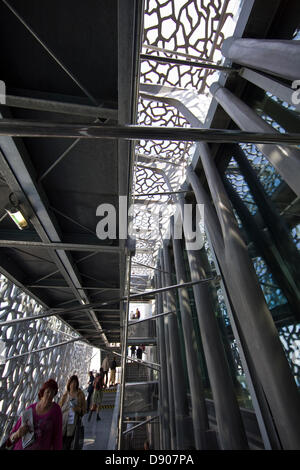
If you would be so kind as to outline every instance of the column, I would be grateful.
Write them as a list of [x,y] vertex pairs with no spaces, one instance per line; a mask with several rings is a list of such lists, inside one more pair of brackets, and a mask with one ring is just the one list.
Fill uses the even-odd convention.
[[295,310],[295,314],[299,316],[300,292],[300,254],[292,238],[290,231],[282,217],[280,217],[270,198],[266,194],[263,187],[250,163],[239,145],[232,145],[233,155],[240,168],[242,174],[250,189],[252,196],[256,203],[266,226],[270,233],[281,258],[280,264],[285,273],[286,278],[294,297]]
[[[222,232],[217,234],[218,243],[222,234],[223,244],[216,243],[214,247],[226,280],[232,302],[237,315],[241,330],[265,393],[283,445],[285,449],[300,449],[300,423],[298,417],[300,413],[300,401],[297,388],[282,347],[277,331],[261,290],[257,278],[253,265],[249,257],[246,246],[242,238],[229,201],[220,177],[209,150],[207,144],[200,144],[201,159],[219,221],[219,225],[209,225],[214,218],[212,214],[206,217],[205,221],[213,242],[216,241],[213,231]],[[198,203],[203,203],[203,191],[195,172],[189,167],[187,174],[194,191]]]
[[[251,132],[261,132],[276,133],[276,131],[252,110],[249,106],[228,90],[217,83],[213,83],[210,88],[212,94],[235,123],[243,130]],[[300,187],[299,183],[300,177],[300,151],[290,146],[270,144],[256,144],[256,146],[265,156],[295,193],[300,197]]]
[[270,77],[247,68],[243,68],[239,74],[240,76],[264,90],[267,91],[276,96],[281,100],[286,102],[294,106],[296,110],[300,111],[300,103],[293,103],[293,96],[291,90],[291,88],[275,79],[271,78]]
[[[188,414],[188,405],[185,384],[183,377],[184,364],[181,355],[177,320],[174,314],[170,314],[167,319],[170,337],[170,348],[172,367],[173,386],[174,398],[175,421],[177,442],[177,449],[184,449],[191,445],[187,440],[189,433],[187,420]],[[165,276],[166,285],[173,285],[171,274],[172,271],[170,255],[168,247],[168,241],[165,240],[163,244],[163,252]],[[176,310],[176,304],[174,291],[167,291],[167,303],[169,311]]]
[[[182,324],[185,346],[189,383],[191,396],[193,425],[194,429],[195,445],[196,449],[201,450],[207,449],[207,443],[206,432],[209,428],[209,425],[202,381],[200,367],[198,359],[198,352],[197,343],[193,326],[192,313],[189,300],[188,289],[181,289],[179,293],[179,300]],[[177,279],[176,283],[182,283],[187,282],[181,243],[180,240],[174,238],[172,227],[173,220],[171,218],[171,225],[173,249],[176,274]]]
[[[200,283],[193,286],[194,295],[203,346],[213,397],[220,441],[222,449],[227,450],[247,449],[248,445],[246,436],[238,405],[232,380],[224,349],[219,331],[218,325],[212,303],[212,299],[208,283]],[[193,250],[187,249],[187,252],[191,275],[191,280],[196,281],[206,278],[207,276],[203,266],[202,256],[205,256],[204,247],[200,250]],[[185,198],[181,195],[179,198],[182,217]],[[190,239],[189,234],[185,232],[185,236],[186,242]]]
[[[168,384],[166,346],[165,334],[164,327],[164,321],[163,317],[157,318],[158,336],[158,341],[160,356],[160,363],[161,367],[160,372],[160,388],[161,394],[160,398],[161,408],[161,431],[163,443],[163,449],[167,450],[171,448],[170,434],[169,421],[169,413]],[[157,294],[157,314],[163,313],[163,309],[162,294]],[[161,288],[160,278],[159,274],[156,274],[156,288]]]
[[[170,347],[170,337],[167,318],[169,315],[163,316],[163,321],[165,334],[166,356],[168,387],[169,416],[170,440],[170,448],[174,451],[176,448],[176,432],[175,421],[174,398],[174,389],[173,382],[172,367]],[[160,269],[162,270],[159,274],[160,284],[161,288],[166,286],[164,275],[164,264],[162,250],[159,257],[160,261]],[[164,292],[162,296],[163,300],[163,311],[166,312],[168,311],[167,302],[167,294]]]
[[230,37],[225,40],[222,47],[222,54],[233,62],[269,73],[276,76],[282,77],[289,80],[300,80],[300,41],[288,40],[255,39],[245,38],[238,38]]
[[[288,301],[291,309],[295,317],[299,316],[299,307],[300,301],[299,290],[297,287],[297,281],[300,277],[291,273],[298,270],[298,266],[291,266],[292,262],[292,257],[289,264],[289,258],[285,255],[277,244],[275,246],[271,239],[269,239],[264,231],[259,228],[255,220],[240,197],[228,181],[224,177],[224,185],[233,206],[237,212],[249,237],[256,247],[257,251],[265,260]],[[282,241],[282,249],[287,241],[283,236]],[[299,253],[295,253],[295,259],[296,261]],[[267,219],[263,216],[264,223]],[[290,267],[294,268],[292,271]]]

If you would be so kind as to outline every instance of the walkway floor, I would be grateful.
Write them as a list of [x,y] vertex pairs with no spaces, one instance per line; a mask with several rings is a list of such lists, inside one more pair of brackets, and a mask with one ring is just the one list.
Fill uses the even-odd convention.
[[114,409],[103,409],[100,413],[101,421],[96,421],[96,413],[94,411],[90,422],[88,422],[88,414],[84,415],[83,422],[85,429],[85,436],[84,441],[83,450],[106,450],[107,448],[110,432],[112,420],[113,413]]
[[92,416],[90,421],[88,421],[88,413],[83,418],[83,423],[85,430],[84,444],[82,450],[106,450],[108,447],[108,443],[110,436],[112,424],[112,420],[114,412],[114,408],[116,397],[116,387],[112,387],[114,388],[107,389],[103,391],[103,397],[102,404],[103,408],[99,412],[101,420],[97,422],[96,417],[97,413],[93,411]]

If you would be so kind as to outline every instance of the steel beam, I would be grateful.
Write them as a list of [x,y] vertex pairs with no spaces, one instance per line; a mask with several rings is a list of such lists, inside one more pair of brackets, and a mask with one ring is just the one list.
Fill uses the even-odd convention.
[[15,8],[13,8],[7,0],[1,0],[7,7],[18,19],[25,27],[29,32],[46,51],[55,61],[62,69],[73,81],[84,93],[94,104],[98,105],[98,102],[80,82],[75,76],[58,58],[50,49],[46,44],[36,33],[33,29],[20,15]]
[[300,63],[299,59],[300,51],[300,42],[293,40],[264,39],[242,38],[229,37],[223,42],[222,49],[222,54],[227,58],[236,63],[254,68],[276,76],[282,77],[289,80],[298,80],[300,76]]
[[[37,233],[41,238],[43,243],[60,242],[60,237],[57,227],[51,218],[47,210],[47,205],[30,171],[25,162],[26,150],[21,141],[16,141],[9,137],[0,137],[0,161],[1,171],[4,175],[9,185],[20,201],[25,207],[28,215]],[[64,250],[52,251],[53,258],[60,272],[72,289],[75,299],[82,302],[88,303],[89,301],[84,291],[80,292],[81,282],[78,276],[78,273],[68,254]],[[95,325],[97,329],[102,330],[95,313],[91,311],[89,314],[90,321]]]
[[[194,285],[195,284],[211,282],[216,280],[216,278],[212,277],[180,284],[167,286],[162,288],[144,292],[130,295],[130,300],[133,300],[143,298],[144,296],[148,296],[169,291],[169,290],[178,289]],[[75,312],[79,310],[85,310],[92,309],[121,302],[122,301],[126,301],[127,297],[126,296],[122,297],[116,298],[103,302],[97,302],[88,304],[84,304],[80,306],[67,309],[55,309],[56,313],[59,315],[66,313]],[[52,312],[52,309],[49,309],[48,312]]]
[[[217,225],[211,225],[212,220],[216,215],[211,208],[211,202],[207,200],[206,221],[221,268],[226,281],[234,308],[237,313],[240,328],[265,394],[284,449],[294,449],[300,447],[300,426],[297,417],[300,413],[299,394],[274,323],[262,292],[260,288],[254,268],[246,247],[241,235],[229,200],[217,169],[214,164],[211,154],[207,145],[201,144],[200,153],[201,159],[215,206],[218,219]],[[199,204],[204,202],[202,187],[194,171],[189,166],[187,174],[188,179],[194,190],[196,198]]]
[[37,121],[6,119],[0,119],[0,136],[25,137],[71,138],[79,138],[88,139],[92,138],[111,139],[148,140],[195,141],[225,143],[238,143],[243,142],[249,143],[299,145],[300,141],[300,133],[285,133],[285,134],[269,132],[250,132],[239,130],[207,129],[192,128],[143,126],[127,125],[112,126],[104,125],[98,125],[87,123],[68,123]]
[[[157,195],[164,196],[164,195],[168,195],[182,193],[186,193],[186,191],[171,191],[167,192],[158,192],[150,193],[136,194],[135,193],[134,198],[141,197]],[[155,200],[154,202],[156,202]]]
[[[176,450],[176,431],[175,422],[174,399],[174,395],[173,378],[171,358],[170,349],[170,341],[171,341],[169,328],[168,327],[167,316],[162,319],[163,328],[162,326],[161,331],[165,334],[160,338],[160,342],[164,340],[165,348],[165,357],[166,375],[167,381],[164,383],[167,384],[164,393],[168,393],[167,401],[168,403],[168,419],[170,446],[172,450]],[[162,249],[160,249],[159,254],[159,264],[162,271],[158,273],[158,282],[159,286],[164,286],[166,285],[164,272],[166,269],[163,256]],[[158,298],[162,303],[164,312],[168,310],[167,301],[167,297],[166,292],[160,293],[158,291]]]
[[128,433],[129,432],[131,432],[136,429],[150,422],[158,417],[160,415],[155,415],[157,416],[154,416],[144,421],[143,421],[135,426],[127,430],[122,433],[124,435]]
[[[183,371],[186,365],[181,354],[181,348],[179,335],[177,318],[174,315],[166,317],[170,336],[170,347],[172,370],[174,401],[175,420],[177,449],[185,449],[187,445],[192,445],[188,440],[188,423],[187,419],[188,415],[188,406],[186,384],[183,375]],[[171,272],[172,270],[170,253],[166,239],[163,244],[163,250],[164,266],[167,272]],[[167,305],[169,309],[174,310],[176,303],[175,293],[172,289],[167,292]],[[167,285],[171,285],[171,278],[170,274],[165,274],[165,281]]]
[[117,109],[108,108],[101,106],[93,106],[57,101],[12,95],[6,94],[6,100],[5,105],[7,106],[42,111],[72,115],[77,115],[89,117],[112,119],[117,120],[118,113]]
[[122,250],[118,247],[98,245],[86,244],[65,243],[61,242],[39,242],[20,240],[0,240],[0,247],[12,247],[16,248],[20,247],[39,248],[43,248],[55,250],[84,251],[88,251],[110,253],[118,253]]
[[46,347],[35,350],[28,351],[28,352],[13,356],[6,358],[6,362],[7,361],[14,359],[15,359],[26,356],[30,354],[47,350],[57,347],[58,347],[71,343],[78,341],[83,341],[85,340],[81,337],[79,338],[74,338],[74,339],[59,343]]
[[[242,449],[248,449],[247,440],[237,400],[220,333],[210,290],[208,285],[204,285],[198,284],[193,287],[194,297],[205,358],[214,401],[221,448],[225,450]],[[188,228],[184,226],[186,248],[190,270],[191,279],[196,280],[206,275],[208,269],[210,269],[205,249],[191,250],[188,246],[189,241],[194,239]],[[179,195],[179,205],[181,218],[183,219],[185,199],[183,195]]]
[[253,70],[243,67],[239,73],[240,76],[267,92],[269,92],[284,102],[286,102],[293,106],[300,112],[300,103],[293,102],[292,99],[294,90],[280,82],[275,79]]
[[141,60],[148,60],[155,61],[160,63],[164,63],[174,65],[180,65],[200,68],[216,70],[220,70],[224,72],[238,72],[238,70],[233,68],[228,67],[210,63],[190,61],[186,60],[171,58],[165,57],[161,57],[148,54],[141,54],[140,57]]
[[[249,129],[253,132],[269,132],[278,135],[283,135],[274,129],[251,109],[249,106],[227,89],[221,86],[217,83],[212,83],[210,90],[214,97],[232,119],[242,130]],[[266,141],[261,143],[257,142],[257,147],[265,156],[295,193],[300,196],[299,180],[300,176],[300,153],[299,149],[287,146],[277,145],[269,145],[271,141]]]
[[[209,428],[209,424],[204,395],[204,388],[201,375],[201,371],[198,356],[198,350],[189,297],[187,289],[182,289],[179,299],[182,327],[186,356],[187,367],[191,398],[192,410],[192,418],[194,431],[195,447],[199,450],[206,450],[208,445],[206,432]],[[171,217],[171,231],[175,268],[177,281],[186,282],[187,278],[183,255],[183,250],[180,239],[174,239],[174,217]]]
[[138,324],[142,322],[143,322],[155,319],[159,317],[160,317],[171,314],[176,313],[176,310],[172,310],[174,311],[165,312],[160,314],[154,315],[145,319],[139,320],[135,322],[130,322],[128,326],[130,326]]
[[[170,448],[170,437],[169,414],[169,404],[168,379],[167,364],[166,347],[165,334],[164,319],[160,316],[157,321],[157,339],[159,354],[161,369],[161,373],[159,377],[159,395],[161,422],[161,431],[162,449],[166,450]],[[162,311],[163,307],[162,294],[158,294],[157,297],[156,307],[157,311]],[[155,286],[157,289],[161,285],[160,278],[161,271],[159,270],[155,274]]]
[[123,342],[122,346],[121,369],[121,380],[120,401],[118,431],[118,450],[121,450],[122,446],[122,427],[124,408],[125,395],[126,363],[127,350],[128,338],[128,328],[129,314],[130,292],[131,266],[132,255],[131,252],[129,255],[127,269],[127,287],[126,308],[124,313],[123,324]]

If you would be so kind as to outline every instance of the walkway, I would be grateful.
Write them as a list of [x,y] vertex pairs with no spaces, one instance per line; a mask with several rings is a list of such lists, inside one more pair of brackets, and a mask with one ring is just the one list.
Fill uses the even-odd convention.
[[93,412],[90,422],[88,422],[88,413],[83,418],[83,423],[85,430],[85,436],[84,441],[83,450],[106,450],[108,447],[108,445],[112,423],[116,393],[116,387],[104,390],[103,395],[102,408],[100,412],[100,416],[101,420],[99,421],[96,420],[96,412]]

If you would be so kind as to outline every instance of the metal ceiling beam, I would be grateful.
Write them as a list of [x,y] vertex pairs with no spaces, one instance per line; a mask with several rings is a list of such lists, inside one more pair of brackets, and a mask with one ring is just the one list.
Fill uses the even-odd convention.
[[[49,278],[55,274],[60,273],[59,269],[54,271],[40,278],[35,280],[34,283],[37,283],[41,281]],[[81,258],[75,262],[76,265],[83,261],[84,261],[89,258],[95,256],[97,253],[94,252]]]
[[118,116],[118,110],[101,106],[94,106],[78,104],[34,98],[6,94],[6,100],[5,105],[7,106],[48,112],[59,113],[97,118],[104,118],[117,120]]
[[98,125],[87,123],[68,123],[37,121],[6,119],[0,120],[0,135],[4,136],[23,137],[73,138],[93,139],[96,138],[106,139],[151,140],[159,140],[207,142],[226,143],[267,143],[289,145],[298,145],[300,142],[300,133],[286,133],[248,132],[240,130],[187,128],[173,127],[163,127],[127,125],[110,126],[108,125]]
[[113,312],[119,312],[120,309],[105,309],[98,308],[94,309],[94,311],[101,312],[108,312],[106,313]]
[[63,64],[56,55],[37,34],[33,29],[17,11],[7,0],[2,0],[2,1],[12,13],[13,13],[29,32],[46,51],[54,60],[60,67],[72,80],[84,93],[95,105],[98,105],[98,102],[93,96],[80,82],[76,76],[72,73],[70,69]]
[[[165,287],[159,289],[151,290],[142,293],[134,294],[130,295],[130,300],[138,299],[159,293],[171,290],[175,290],[192,286],[195,284],[210,282],[214,282],[219,280],[219,276],[214,276],[214,277],[202,279],[197,281],[191,281],[186,283],[182,283]],[[63,314],[71,312],[75,312],[79,310],[86,310],[92,308],[96,308],[120,302],[125,300],[128,298],[125,296],[113,299],[103,302],[97,302],[89,304],[62,310],[56,309],[57,314]],[[53,312],[50,308],[48,312]]]
[[181,191],[177,191],[159,192],[147,193],[137,194],[133,195],[134,198],[141,197],[157,195],[161,195],[163,196],[167,195],[183,193],[187,193],[189,191],[185,191],[179,190]]
[[[56,227],[48,212],[45,200],[45,196],[42,196],[32,175],[28,163],[29,159],[22,141],[16,141],[9,137],[0,137],[0,168],[10,188],[19,200],[21,207],[25,207],[27,214],[31,221],[42,242],[51,245],[51,240],[60,244],[60,236]],[[89,303],[89,300],[82,288],[80,279],[73,262],[68,254],[61,249],[57,251],[53,250],[51,254],[61,274],[72,289],[75,298],[80,302]],[[91,311],[89,315],[90,320],[98,330],[102,329],[94,312]]]
[[80,251],[88,251],[108,253],[118,253],[122,250],[118,247],[100,245],[80,244],[71,243],[55,242],[40,242],[20,240],[0,240],[0,247],[13,247],[18,248],[18,247],[41,248],[45,248],[55,250]]
[[160,314],[154,315],[150,317],[140,320],[133,322],[129,322],[128,326],[132,326],[137,324],[143,322],[156,319],[156,318],[167,315],[171,314],[176,313],[176,310],[172,310],[174,311],[165,312]]
[[[53,284],[42,285],[36,284],[32,284],[30,285],[26,285],[27,288],[52,288],[61,289],[70,288],[70,286],[57,285]],[[82,286],[81,289],[92,290],[98,290],[100,294],[106,291],[118,291],[121,289],[119,288],[105,288],[107,287],[101,288],[100,286],[96,287],[94,287]]]

